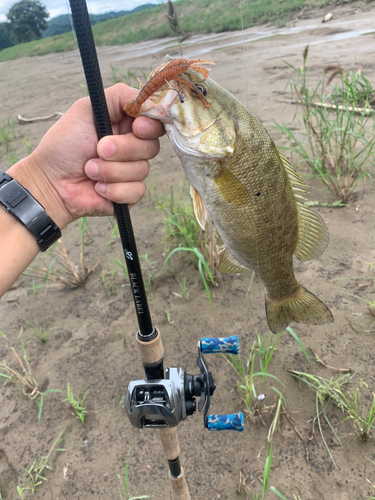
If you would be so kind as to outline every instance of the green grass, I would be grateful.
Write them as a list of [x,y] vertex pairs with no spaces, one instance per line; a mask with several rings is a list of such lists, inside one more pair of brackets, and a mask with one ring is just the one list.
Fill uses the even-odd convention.
[[[117,474],[118,484],[119,482],[118,491],[120,500],[140,500],[150,498],[150,495],[133,496],[129,497],[129,457],[126,462],[123,475]],[[128,458],[130,454],[130,450],[129,449]]]
[[[235,356],[231,354],[225,358],[235,372],[239,379],[237,386],[240,392],[247,411],[252,417],[259,406],[257,399],[258,394],[262,391],[262,385],[265,377],[272,379],[284,387],[284,384],[275,376],[269,372],[269,366],[276,351],[279,343],[285,331],[284,329],[276,335],[266,334],[262,336],[256,331],[256,340],[254,340],[246,360],[244,362],[239,354]],[[294,338],[310,366],[312,366],[310,359],[303,344],[296,333],[289,327],[286,331]],[[278,397],[281,404],[285,402],[282,393],[275,387],[270,387]],[[270,434],[271,437],[275,429]],[[275,410],[277,414],[277,408]]]
[[26,475],[26,480],[22,484],[17,486],[17,491],[18,495],[21,500],[25,500],[30,497],[29,492],[33,496],[43,482],[47,480],[44,473],[48,470],[52,470],[49,464],[53,450],[56,448],[56,452],[57,451],[62,452],[67,451],[62,448],[57,448],[55,447],[65,439],[62,437],[63,431],[57,438],[53,443],[47,455],[40,458],[40,460],[35,460],[31,466],[27,469],[25,469]]
[[[248,413],[254,421],[254,415],[258,413],[259,406],[257,398],[262,389],[262,384],[265,377],[270,378],[283,385],[281,381],[275,376],[267,371],[270,362],[275,351],[276,347],[279,342],[283,332],[274,337],[268,338],[264,335],[264,339],[258,334],[252,345],[246,360],[243,361],[240,354],[237,355],[229,354],[228,357],[223,356],[235,372],[239,379],[237,385]],[[278,396],[282,398],[282,395],[278,389],[271,387]]]
[[[288,500],[278,489],[273,486],[269,486],[273,454],[273,442],[271,439],[270,445],[269,452],[265,462],[263,473],[262,484],[262,488],[261,492],[253,492],[252,489],[248,488],[246,484],[246,479],[248,478],[243,478],[242,474],[239,475],[242,480],[237,490],[238,494],[243,490],[245,494],[245,498],[250,498],[247,494],[246,490],[250,491],[251,493],[252,500],[264,500],[271,497],[267,493],[272,491],[275,495],[283,500]],[[300,500],[298,496],[298,498],[293,494],[293,500]]]
[[78,419],[79,419],[83,426],[85,423],[85,418],[87,414],[87,408],[83,405],[89,391],[87,391],[81,398],[78,394],[77,400],[74,396],[73,391],[71,387],[69,381],[67,384],[67,398],[64,399],[63,402],[69,402],[73,411],[73,415]]
[[2,62],[15,59],[22,57],[28,57],[44,55],[53,52],[62,52],[75,49],[75,42],[71,32],[65,34],[21,44],[16,45],[0,51],[0,61]]
[[303,51],[303,64],[299,69],[287,63],[292,70],[290,87],[293,102],[298,105],[295,116],[301,116],[305,129],[299,134],[284,124],[276,124],[291,144],[287,149],[298,156],[298,162],[308,166],[312,175],[320,179],[333,195],[344,204],[348,201],[360,180],[367,176],[372,180],[370,172],[366,171],[369,165],[375,165],[375,111],[371,107],[375,94],[371,84],[360,71],[344,73],[341,67],[337,65],[331,69],[338,83],[327,85],[326,72],[316,85],[311,86],[309,80],[309,69],[307,65],[308,47]]
[[[321,6],[333,3],[326,0],[259,0],[242,2],[242,18],[240,12],[238,0],[179,0],[173,3],[177,13],[180,31],[185,36],[189,34],[212,32],[217,33],[230,30],[238,30],[262,23],[273,21],[279,25],[285,25],[290,15],[297,12],[305,6]],[[97,46],[112,45],[119,45],[166,37],[174,35],[167,18],[167,5],[163,4],[150,9],[97,24],[93,27],[94,38]],[[60,52],[75,49],[75,42],[71,32],[60,35],[10,47],[0,52],[0,62],[23,57],[42,55],[52,52]]]
[[149,71],[142,71],[142,74],[139,76],[135,75],[129,68],[124,73],[119,68],[115,66],[111,63],[110,65],[111,71],[110,81],[112,85],[119,83],[124,83],[129,86],[136,88],[139,88],[140,82],[139,84],[139,79],[144,83],[146,82],[148,74],[153,70],[150,67]]
[[200,251],[196,247],[192,248],[184,247],[178,247],[171,251],[165,260],[164,265],[166,265],[170,258],[177,252],[184,252],[191,253],[196,256],[198,269],[208,298],[211,303],[211,295],[206,276],[206,273],[213,287],[215,284],[214,280],[208,265],[204,257]]
[[[184,252],[197,267],[208,298],[211,302],[211,295],[209,287],[209,282],[214,288],[216,285],[214,278],[215,266],[217,250],[218,236],[213,226],[207,223],[205,232],[200,227],[194,214],[193,205],[190,195],[186,191],[185,183],[177,197],[172,187],[170,196],[159,199],[157,208],[163,211],[165,215],[164,221],[166,230],[165,247],[168,254],[163,265],[173,261],[172,256],[176,253]],[[184,294],[186,291],[186,287],[183,283],[181,287]]]
[[2,121],[0,125],[0,169],[5,170],[18,162],[22,158],[31,153],[33,146],[30,139],[24,137],[25,130],[17,122],[16,120],[8,115],[7,119]]
[[27,327],[31,330],[40,341],[41,343],[45,343],[48,341],[51,331],[55,329],[57,327],[50,327],[46,324],[44,324],[34,325],[25,319],[25,323]]
[[[335,379],[331,378],[329,379],[309,373],[300,372],[293,370],[288,370],[292,375],[305,384],[315,393],[316,413],[316,419],[323,442],[332,461],[336,465],[326,440],[323,432],[322,421],[325,421],[339,444],[342,444],[329,419],[327,413],[327,405],[331,402],[343,412],[345,416],[341,422],[350,421],[353,425],[354,433],[360,441],[367,441],[369,438],[375,425],[375,396],[373,393],[373,400],[369,409],[360,404],[360,392],[359,388],[344,392],[345,386],[352,380],[353,374],[345,374]],[[367,387],[367,383],[363,382],[360,385]]]

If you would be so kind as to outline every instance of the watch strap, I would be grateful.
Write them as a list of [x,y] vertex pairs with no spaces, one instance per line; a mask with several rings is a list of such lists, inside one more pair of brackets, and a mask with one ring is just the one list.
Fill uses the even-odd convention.
[[61,232],[59,228],[55,223],[48,215],[42,205],[32,196],[30,192],[9,175],[4,172],[0,171],[0,203],[7,212],[10,213],[22,223],[36,238],[41,250],[45,251],[56,241],[61,237]]

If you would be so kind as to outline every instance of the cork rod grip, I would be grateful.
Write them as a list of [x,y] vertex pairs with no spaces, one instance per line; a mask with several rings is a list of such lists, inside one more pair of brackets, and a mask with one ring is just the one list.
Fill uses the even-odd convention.
[[156,327],[157,335],[155,339],[149,342],[144,342],[140,340],[137,335],[137,341],[139,354],[141,361],[144,365],[154,365],[160,362],[163,358],[164,353],[163,348],[160,331]]
[[185,477],[183,468],[181,468],[181,473],[179,477],[178,478],[174,478],[170,476],[170,478],[172,489],[173,500],[191,500],[190,494],[187,485]]

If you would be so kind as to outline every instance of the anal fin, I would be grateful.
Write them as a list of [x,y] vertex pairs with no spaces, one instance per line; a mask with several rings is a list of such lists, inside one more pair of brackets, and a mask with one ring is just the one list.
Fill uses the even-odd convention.
[[222,273],[232,273],[239,274],[249,270],[242,265],[231,256],[228,251],[224,248],[219,255],[219,263],[217,269]]

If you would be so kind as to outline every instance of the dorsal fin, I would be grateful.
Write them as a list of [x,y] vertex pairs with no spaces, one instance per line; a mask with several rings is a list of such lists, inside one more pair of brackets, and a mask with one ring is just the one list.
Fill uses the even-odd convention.
[[294,169],[282,151],[278,150],[278,153],[285,169],[287,173],[293,190],[295,195],[299,199],[304,199],[306,198],[299,193],[306,193],[306,185],[301,178]]
[[296,199],[298,211],[298,240],[296,249],[294,254],[299,260],[304,261],[319,258],[327,247],[329,242],[329,236],[327,226],[321,217],[317,214],[313,212],[302,203],[307,199],[300,193],[305,193],[305,185],[302,179],[295,171],[283,153],[278,150],[280,158],[287,173]]
[[298,212],[299,210],[298,225],[298,243],[295,251],[295,255],[300,261],[304,261],[319,258],[328,246],[329,242],[329,235],[327,226],[320,216],[301,203],[297,202]]

